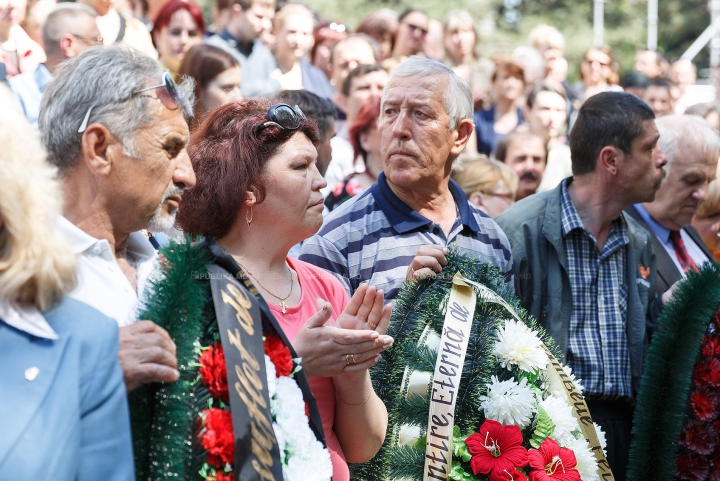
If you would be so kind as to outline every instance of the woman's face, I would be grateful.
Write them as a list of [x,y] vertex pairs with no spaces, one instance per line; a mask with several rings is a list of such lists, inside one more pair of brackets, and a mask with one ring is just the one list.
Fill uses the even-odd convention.
[[323,71],[329,79],[332,73],[331,54],[331,50],[336,41],[328,39],[317,45],[315,49],[315,53],[312,61],[313,65]]
[[310,51],[314,43],[313,28],[313,22],[312,18],[302,15],[292,15],[284,20],[284,24],[282,28],[278,30],[276,37],[275,44],[276,51],[279,57],[289,56],[292,55],[296,59],[300,59],[306,56]]
[[408,14],[399,25],[395,45],[395,53],[398,55],[413,55],[417,54],[423,50],[423,43],[428,32],[429,26],[429,20],[427,16],[421,12],[415,11]]
[[222,72],[209,82],[206,88],[201,91],[199,100],[202,105],[205,112],[209,112],[222,105],[243,98],[239,87],[242,80],[242,75],[240,67],[234,66]]
[[380,149],[380,140],[376,123],[360,134],[359,135],[359,142],[363,150],[367,151],[368,157],[368,163],[373,163],[373,160],[380,161],[380,168],[382,168]]
[[499,180],[496,184],[492,191],[487,193],[475,192],[470,195],[469,199],[472,203],[485,212],[493,219],[497,217],[514,204],[514,194],[510,188],[503,180]]
[[519,78],[509,74],[508,72],[500,71],[497,75],[493,85],[496,93],[500,98],[512,101],[516,100],[523,92],[524,84],[523,80],[519,79]]
[[472,53],[475,46],[476,40],[475,33],[471,25],[462,25],[454,31],[447,33],[444,38],[444,44],[447,51],[452,58],[459,62],[463,60]]
[[588,86],[593,86],[602,82],[606,82],[612,73],[611,58],[604,52],[602,50],[590,49],[581,63],[581,72],[584,84]]
[[319,190],[328,185],[318,170],[316,163],[318,154],[316,148],[304,134],[298,132],[286,142],[275,156],[267,162],[263,178],[266,190],[266,196],[262,202],[254,206],[258,219],[263,218],[263,225],[272,226],[273,232],[268,232],[270,236],[284,239],[293,245],[313,235],[320,229],[323,219],[323,196]]
[[710,214],[710,215],[701,217],[696,215],[693,219],[691,224],[698,232],[703,241],[713,255],[716,260],[720,257],[720,208],[718,208],[716,212]]
[[8,30],[14,25],[18,23],[18,13],[16,9],[14,4],[9,0],[0,0],[0,29],[4,30]]
[[156,38],[160,61],[172,72],[177,72],[180,64],[185,54],[191,47],[201,43],[202,37],[202,33],[193,18],[187,10],[182,9],[175,12],[172,16],[168,26],[160,30]]

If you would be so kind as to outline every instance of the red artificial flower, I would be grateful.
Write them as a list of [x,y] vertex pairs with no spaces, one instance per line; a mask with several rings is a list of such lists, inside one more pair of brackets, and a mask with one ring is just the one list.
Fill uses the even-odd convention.
[[[521,468],[528,464],[528,455],[526,449],[522,446],[523,438],[520,429],[516,426],[503,426],[499,422],[492,420],[486,420],[480,428],[479,433],[472,434],[464,441],[473,457],[470,462],[473,474],[490,474],[491,481],[503,479],[508,480],[511,473],[515,473],[517,468]],[[513,479],[524,479],[522,478],[516,477]]]
[[688,449],[702,455],[709,455],[715,450],[716,442],[716,430],[712,423],[700,421],[692,420],[685,426],[681,432],[679,442]]
[[217,471],[215,481],[234,481],[234,477],[232,472],[225,474],[219,471]]
[[717,450],[712,460],[712,464],[713,468],[711,470],[708,480],[711,481],[720,481],[720,450]]
[[706,479],[710,470],[710,463],[705,457],[686,449],[678,458],[677,467],[677,475],[680,479],[690,481],[701,481]]
[[709,334],[703,338],[702,349],[701,351],[703,356],[708,357],[720,357],[720,338],[716,335]]
[[277,377],[282,377],[289,376],[293,370],[293,362],[291,352],[279,336],[273,335],[267,335],[264,342],[264,348],[265,354],[269,356],[275,367]]
[[227,464],[232,464],[234,461],[234,438],[232,424],[232,419],[230,411],[217,408],[203,410],[204,421],[203,422],[203,428],[198,436],[203,448],[207,451],[207,463],[217,468],[221,468]]
[[713,420],[717,417],[718,399],[716,394],[708,387],[704,387],[695,390],[690,396],[690,404],[696,418],[705,421]]
[[720,386],[720,360],[714,357],[706,357],[697,362],[694,369],[693,376],[693,382],[698,386],[709,386],[716,387]]
[[540,446],[539,449],[531,449],[528,453],[529,463],[532,469],[530,472],[530,481],[582,481],[579,473],[575,467],[577,463],[576,458],[572,450],[565,448],[560,448],[556,441],[548,437]]
[[200,366],[199,371],[202,382],[207,386],[212,396],[220,399],[227,404],[229,400],[228,382],[227,378],[226,363],[221,343],[219,342],[212,345],[207,349],[203,351],[199,359]]
[[711,330],[716,333],[720,332],[720,311],[717,311],[715,315],[711,324],[712,328]]

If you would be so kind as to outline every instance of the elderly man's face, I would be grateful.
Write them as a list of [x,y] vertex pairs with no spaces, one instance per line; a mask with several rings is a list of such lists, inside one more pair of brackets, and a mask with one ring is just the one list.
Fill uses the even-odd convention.
[[715,177],[718,160],[718,150],[713,148],[711,152],[704,152],[700,143],[691,139],[681,138],[676,148],[674,158],[667,168],[667,174],[650,207],[651,215],[662,225],[672,230],[677,230],[690,224],[698,208],[707,198],[708,183]]
[[402,189],[415,189],[424,183],[430,191],[433,185],[439,185],[449,174],[451,164],[450,159],[460,154],[465,144],[457,145],[458,131],[449,131],[450,120],[442,96],[447,85],[439,75],[433,76],[416,76],[399,78],[387,85],[378,125],[381,145],[381,154],[384,171],[390,183]]
[[121,209],[132,214],[141,229],[150,225],[151,230],[160,231],[172,227],[183,191],[194,186],[196,180],[186,148],[189,135],[189,130],[180,110],[169,110],[160,101],[153,98],[148,101],[153,121],[134,136],[134,145],[138,159],[121,154],[122,158],[116,163],[113,185],[115,192],[110,193]]

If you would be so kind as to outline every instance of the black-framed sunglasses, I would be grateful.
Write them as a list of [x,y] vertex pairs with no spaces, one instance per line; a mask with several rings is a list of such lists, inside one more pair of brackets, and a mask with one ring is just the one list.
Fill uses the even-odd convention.
[[268,116],[270,121],[262,124],[261,128],[269,126],[276,126],[285,130],[297,130],[300,126],[300,118],[305,116],[301,109],[296,104],[294,108],[287,104],[281,103],[272,106],[268,110]]
[[[157,85],[141,89],[134,92],[128,97],[116,102],[124,102],[130,99],[134,96],[143,92],[159,89],[157,92],[157,98],[164,106],[170,110],[178,110],[180,103],[180,97],[176,85],[169,72],[164,72],[162,76],[162,83]],[[97,105],[92,105],[88,110],[77,132],[81,134],[86,130],[89,123],[89,119],[92,111]]]

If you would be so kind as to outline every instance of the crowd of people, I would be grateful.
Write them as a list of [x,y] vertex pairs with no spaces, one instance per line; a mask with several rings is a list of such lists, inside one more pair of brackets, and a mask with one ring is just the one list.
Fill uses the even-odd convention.
[[[210,23],[192,0],[108,1],[0,0],[0,361],[0,479],[135,479],[127,394],[151,383],[177,383],[188,367],[178,360],[174,334],[138,314],[165,271],[157,249],[193,237],[222,264],[245,274],[301,363],[316,403],[335,481],[349,480],[348,464],[371,460],[385,439],[388,413],[371,385],[372,367],[394,342],[386,333],[394,300],[406,282],[441,273],[450,247],[494,266],[514,289],[523,307],[544,326],[585,388],[588,407],[607,435],[609,462],[618,481],[625,480],[635,399],[639,388],[645,352],[662,311],[686,273],[720,257],[720,181],[715,180],[720,152],[720,102],[692,105],[685,91],[696,82],[695,66],[687,60],[668,61],[657,52],[638,50],[633,70],[621,77],[610,48],[588,48],[579,66],[580,82],[569,84],[564,36],[554,27],[540,24],[529,33],[528,45],[489,59],[480,54],[474,17],[464,10],[451,10],[441,22],[418,10],[372,12],[352,31],[301,4],[260,0],[217,0]],[[203,471],[205,479],[222,480],[231,472],[226,463]]]

